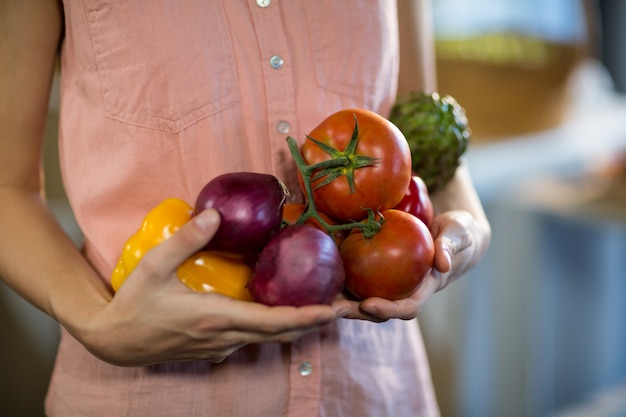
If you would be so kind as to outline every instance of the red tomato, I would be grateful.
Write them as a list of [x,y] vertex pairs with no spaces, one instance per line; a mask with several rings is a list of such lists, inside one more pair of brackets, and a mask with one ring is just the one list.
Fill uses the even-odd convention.
[[[301,215],[306,207],[306,204],[288,203],[283,206],[283,219],[291,223],[295,223]],[[348,232],[344,230],[339,230],[332,234],[333,239],[338,246],[340,245]],[[316,219],[310,218],[305,221],[305,223],[313,226],[325,232],[327,231]],[[330,225],[336,225],[337,222],[324,213],[317,211],[319,216]]]
[[423,221],[428,227],[431,224],[434,216],[434,211],[432,203],[429,196],[428,190],[425,183],[419,176],[413,175],[407,191],[405,195],[395,208],[409,213]]
[[[408,144],[404,136],[395,125],[383,117],[371,111],[360,109],[347,109],[332,114],[311,131],[308,136],[335,150],[335,156],[345,156],[350,162],[348,166],[338,168],[336,172],[340,175],[328,184],[317,188],[328,176],[312,181],[314,202],[319,210],[340,221],[364,219],[367,215],[366,207],[378,211],[395,207],[405,194],[411,177],[411,156]],[[309,165],[332,159],[329,153],[309,138],[300,148],[304,161]],[[374,158],[374,164],[363,167],[357,167],[358,159],[364,156]],[[355,125],[359,126],[356,148],[350,151],[349,145],[355,129]],[[352,176],[354,186],[352,191],[348,178]]]
[[342,243],[340,251],[346,272],[346,288],[358,298],[379,297],[395,300],[407,297],[415,291],[423,280],[431,271],[434,259],[434,243],[429,230],[422,221],[403,211],[392,209],[381,212],[383,219],[380,231],[368,239],[359,229],[355,229]]

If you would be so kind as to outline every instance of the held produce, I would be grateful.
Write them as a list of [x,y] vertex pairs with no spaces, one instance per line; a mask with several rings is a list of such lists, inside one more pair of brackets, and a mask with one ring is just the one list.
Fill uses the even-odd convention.
[[375,234],[368,236],[368,229],[355,229],[343,242],[340,248],[346,271],[346,287],[351,293],[359,298],[378,297],[394,300],[408,297],[415,291],[426,276],[430,273],[434,259],[434,244],[429,230],[424,223],[414,216],[401,210],[390,209],[380,213],[380,228]]
[[[224,224],[230,224],[231,228],[220,235],[219,245],[208,244],[209,250],[204,249],[192,255],[181,264],[176,271],[178,279],[189,288],[198,292],[215,292],[243,301],[255,301],[273,305],[283,305],[328,304],[343,290],[345,274],[338,248],[333,239],[322,230],[306,225],[294,225],[280,229],[286,192],[279,180],[270,175],[243,172],[225,174],[217,177],[208,183],[197,196],[196,210],[182,200],[173,198],[167,199],[149,212],[143,222],[141,229],[127,241],[118,265],[112,273],[111,282],[115,291],[119,290],[124,281],[148,250],[170,237],[196,213],[207,208],[214,208],[219,212],[222,222],[213,240],[217,238]],[[233,249],[217,253],[215,247]],[[257,262],[253,269],[248,265],[251,260]],[[240,254],[253,255],[246,259]],[[254,298],[250,292],[255,289]]]
[[433,192],[444,185],[451,179],[461,162],[460,158],[466,150],[471,137],[471,133],[464,110],[453,97],[449,96],[442,97],[436,93],[413,92],[400,97],[392,109],[390,119],[404,133],[411,149],[412,165],[413,171],[423,179],[429,191]]
[[[130,274],[148,251],[172,236],[181,227],[193,217],[195,211],[189,204],[179,198],[168,198],[152,209],[143,220],[141,228],[127,240],[120,257],[111,277],[111,287],[117,292]],[[202,251],[193,255],[177,268],[177,276],[180,281],[192,290],[200,292],[214,291],[238,299],[246,301],[252,299],[246,287],[251,271],[242,259],[229,258],[213,252]]]
[[413,215],[423,221],[425,225],[429,227],[434,217],[434,209],[425,183],[419,176],[413,175],[407,191],[402,200],[393,208],[407,212]]
[[[280,228],[286,190],[278,179],[270,175],[243,172],[225,174],[215,178],[204,187],[197,197],[196,210],[182,200],[175,198],[166,199],[147,214],[139,231],[129,238],[125,245],[118,263],[111,276],[111,286],[117,291],[147,251],[170,237],[198,211],[211,207],[218,211],[222,220],[221,225],[228,224],[231,228],[220,234],[221,226],[216,235],[217,243],[194,254],[177,268],[177,276],[180,281],[192,290],[200,292],[214,291],[244,301],[253,300],[246,287],[252,271],[241,255],[260,251],[269,238]],[[218,254],[216,248],[224,251]]]
[[[338,220],[346,221],[353,220],[357,221],[367,217],[366,208],[381,210],[392,208],[403,198],[411,177],[411,158],[409,146],[399,129],[385,118],[371,111],[360,109],[346,109],[332,114],[311,131],[301,148],[301,154],[305,164],[312,166],[310,180],[313,197],[319,210]],[[305,186],[301,180],[303,191]]]
[[[142,229],[128,240],[112,277],[112,285],[116,291],[147,251],[170,236],[197,213],[208,208],[215,208],[221,216],[221,224],[213,239],[200,251],[192,255],[177,268],[178,279],[190,289],[200,292],[213,291],[241,300],[277,305],[330,304],[344,288],[358,298],[379,297],[394,300],[411,296],[430,272],[434,261],[434,243],[428,227],[433,220],[434,212],[427,185],[419,173],[413,173],[417,154],[438,158],[441,154],[427,155],[428,148],[409,146],[401,131],[390,121],[372,112],[360,109],[347,109],[330,115],[307,136],[300,148],[294,138],[288,137],[287,144],[298,169],[301,187],[306,200],[304,204],[284,204],[288,193],[280,180],[271,175],[248,172],[238,172],[221,175],[208,182],[198,194],[194,209],[180,199],[169,199],[170,211],[157,207],[146,216]],[[425,120],[432,134],[437,124],[432,117]],[[450,176],[456,166],[444,161]],[[171,220],[161,213],[175,212]],[[446,182],[438,176],[436,186]]]
[[249,290],[256,301],[269,305],[285,305],[300,306],[308,304],[330,304],[343,289],[345,278],[344,266],[336,244],[329,235],[315,227],[308,225],[288,225],[275,235],[271,239],[260,254],[254,269],[254,273],[249,284]]
[[111,284],[114,290],[117,291],[130,273],[133,271],[145,253],[174,234],[179,228],[190,220],[194,213],[193,208],[189,204],[182,200],[177,198],[168,198],[152,209],[145,217],[139,230],[128,239],[123,248],[121,256],[112,274],[111,280]]
[[252,274],[252,270],[242,259],[238,259],[234,257],[210,251],[200,251],[190,257],[186,260],[178,267],[177,272],[178,279],[188,287],[197,292],[208,292],[215,291],[221,294],[229,296],[233,298],[245,301],[252,301],[252,297],[247,288],[248,281]]
[[199,212],[208,208],[214,208],[220,213],[221,223],[217,232],[207,247],[207,249],[244,254],[251,254],[258,253],[268,241],[272,234],[280,228],[283,208],[288,192],[283,183],[272,175],[249,172],[239,172],[220,175],[207,183],[200,192],[196,200],[195,211]]
[[[295,223],[307,223],[313,219],[333,236],[336,232],[350,233],[338,244],[346,275],[346,285],[349,291],[360,298],[376,296],[395,300],[406,297],[415,291],[431,270],[434,257],[434,244],[428,228],[421,219],[431,223],[433,215],[432,205],[427,191],[420,187],[422,183],[419,178],[413,178],[407,142],[401,132],[389,121],[368,111],[349,109],[331,115],[310,133],[300,149],[293,138],[286,139],[300,173],[300,183],[307,200],[306,208]],[[338,223],[327,222],[321,213],[332,215]],[[366,141],[366,146],[361,145],[361,139]],[[392,210],[399,205],[402,210]]]

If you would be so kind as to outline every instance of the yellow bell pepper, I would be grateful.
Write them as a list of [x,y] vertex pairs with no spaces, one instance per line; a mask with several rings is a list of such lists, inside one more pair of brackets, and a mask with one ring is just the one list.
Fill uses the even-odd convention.
[[197,292],[209,292],[214,291],[231,297],[239,300],[252,301],[252,297],[247,288],[248,281],[252,274],[252,270],[243,260],[210,251],[200,251],[190,257],[186,260],[178,267],[177,272],[178,279],[188,287]]
[[116,292],[125,280],[128,275],[133,271],[145,253],[173,235],[176,231],[193,217],[194,213],[193,209],[189,204],[182,200],[177,198],[168,198],[152,209],[145,217],[139,230],[127,240],[124,247],[120,258],[111,276],[111,285]]
[[[117,292],[125,280],[135,268],[145,253],[171,236],[182,226],[194,216],[194,209],[184,201],[176,198],[169,198],[162,202],[148,213],[144,219],[141,228],[127,240],[117,264],[111,275],[111,286]],[[189,288],[198,292],[207,292],[214,291],[239,300],[252,301],[252,297],[247,289],[247,284],[252,272],[251,268],[241,259],[214,252],[200,251],[191,256],[177,268],[177,278]]]

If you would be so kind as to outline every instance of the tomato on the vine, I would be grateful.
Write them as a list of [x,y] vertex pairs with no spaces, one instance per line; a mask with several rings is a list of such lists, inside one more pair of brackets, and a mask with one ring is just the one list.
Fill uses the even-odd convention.
[[410,214],[399,210],[391,209],[381,212],[382,220],[380,230],[369,238],[359,229],[353,229],[352,233],[343,241],[340,250],[346,273],[346,287],[351,293],[359,298],[378,297],[395,300],[411,296],[430,272],[434,261],[434,243],[429,230],[422,221]]
[[312,177],[313,198],[317,209],[338,220],[361,220],[367,216],[367,208],[377,211],[393,208],[403,198],[411,178],[411,153],[406,139],[397,127],[387,119],[371,111],[360,109],[345,109],[330,115],[309,133],[308,138],[301,147],[301,153],[306,164],[312,165],[335,158],[343,158],[345,165],[314,171]]
[[394,208],[407,212],[415,216],[424,222],[428,227],[431,224],[434,216],[434,208],[425,182],[418,175],[413,175],[406,193],[402,200]]

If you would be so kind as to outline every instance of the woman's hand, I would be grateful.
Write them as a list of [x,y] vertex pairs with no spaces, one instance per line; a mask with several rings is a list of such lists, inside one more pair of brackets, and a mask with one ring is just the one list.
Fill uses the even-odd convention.
[[93,354],[108,362],[122,366],[143,365],[164,361],[181,360],[206,360],[218,363],[246,344],[265,342],[289,342],[306,333],[326,325],[346,313],[346,306],[339,302],[332,306],[316,305],[301,307],[270,307],[256,303],[240,301],[215,293],[196,293],[184,286],[176,277],[176,270],[182,261],[205,245],[214,234],[219,225],[219,215],[213,210],[207,210],[194,218],[170,238],[147,253],[110,302],[91,317],[84,319],[88,326],[74,334]]
[[469,212],[461,210],[453,210],[441,214],[435,217],[431,226],[431,230],[435,244],[435,256],[433,269],[416,291],[409,297],[403,299],[392,301],[376,297],[369,298],[361,301],[342,300],[343,305],[349,305],[351,310],[347,318],[361,319],[380,322],[395,318],[407,320],[415,318],[420,312],[433,294],[443,288],[450,282],[463,274],[480,259],[488,243],[490,232],[484,221],[476,220]]

